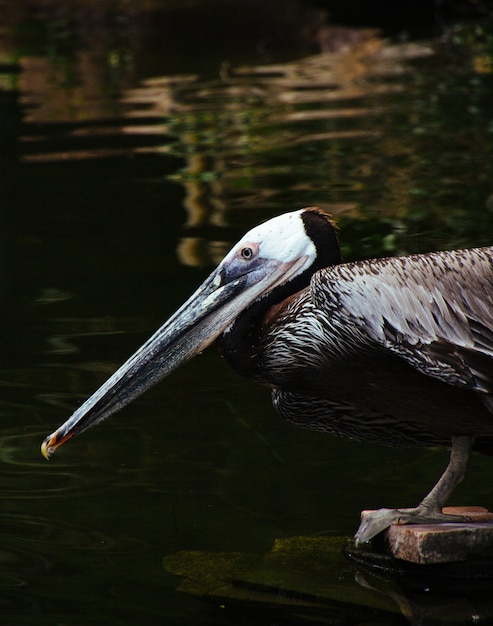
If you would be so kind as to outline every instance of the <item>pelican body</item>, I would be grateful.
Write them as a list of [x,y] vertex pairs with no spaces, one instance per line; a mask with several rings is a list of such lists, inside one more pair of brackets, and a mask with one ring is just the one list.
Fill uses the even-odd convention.
[[473,448],[493,455],[493,247],[342,263],[335,227],[322,210],[312,207],[275,217],[248,232],[190,298],[166,323],[42,444],[42,452],[48,459],[61,444],[109,416],[215,341],[222,355],[239,374],[272,388],[273,405],[284,418],[300,426],[345,437],[393,445],[451,445],[451,461],[435,486],[416,508],[404,509],[381,509],[364,519],[355,536],[356,544],[365,542],[395,521],[404,523],[454,521],[458,518],[442,514],[442,508],[455,486],[462,480]]

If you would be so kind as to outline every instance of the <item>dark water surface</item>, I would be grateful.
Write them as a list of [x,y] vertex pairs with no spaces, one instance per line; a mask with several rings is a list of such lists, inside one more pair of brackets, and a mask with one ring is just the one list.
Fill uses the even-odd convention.
[[[273,593],[273,607],[251,602],[243,589],[243,601],[199,600],[204,590],[189,587],[185,596],[176,591],[180,567],[162,559],[183,551],[189,554],[268,553],[276,539],[297,536],[349,537],[357,527],[361,508],[416,504],[446,464],[447,451],[396,450],[324,437],[286,424],[273,412],[268,391],[236,377],[211,349],[108,422],[62,448],[48,465],[38,452],[42,440],[191,293],[245,229],[270,216],[307,205],[318,204],[337,218],[345,259],[492,243],[493,227],[493,30],[489,21],[456,24],[434,39],[385,38],[374,31],[348,29],[327,21],[323,11],[307,2],[265,3],[147,3],[59,3],[3,3],[0,36],[0,410],[0,613],[5,624],[68,624],[342,623],[419,623],[407,603],[391,599],[381,608],[385,592],[372,592],[347,563],[330,565],[317,578],[337,587],[336,602],[323,610],[292,610],[289,597]],[[486,614],[489,591],[465,599],[424,588],[427,610],[440,623],[482,620]],[[465,483],[454,494],[454,503],[493,506],[490,459],[476,457]],[[196,566],[202,584],[214,576]],[[368,594],[362,602],[352,590],[359,586]]]

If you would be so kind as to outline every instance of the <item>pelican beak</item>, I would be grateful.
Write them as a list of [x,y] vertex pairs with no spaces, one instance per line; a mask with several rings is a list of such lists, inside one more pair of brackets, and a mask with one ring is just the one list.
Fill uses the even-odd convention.
[[302,257],[288,263],[272,259],[261,259],[252,267],[239,272],[234,262],[227,257],[177,312],[106,381],[93,395],[80,406],[66,422],[44,440],[41,450],[46,459],[50,458],[58,447],[74,436],[80,434],[126,405],[164,377],[211,344],[234,320],[251,303],[297,272],[307,258]]

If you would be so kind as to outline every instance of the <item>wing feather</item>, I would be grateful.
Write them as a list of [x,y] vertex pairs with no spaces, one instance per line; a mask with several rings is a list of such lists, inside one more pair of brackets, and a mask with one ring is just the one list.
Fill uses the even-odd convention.
[[322,309],[348,333],[360,333],[382,347],[400,356],[421,372],[454,385],[493,393],[493,247],[476,249],[443,252],[365,261],[338,265],[319,271],[312,279],[312,295],[317,307]]

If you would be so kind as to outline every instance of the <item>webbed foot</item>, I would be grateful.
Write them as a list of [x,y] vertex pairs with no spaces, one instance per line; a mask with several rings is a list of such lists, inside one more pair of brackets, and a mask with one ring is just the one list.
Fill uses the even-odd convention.
[[379,509],[365,514],[355,535],[354,539],[356,546],[369,541],[378,534],[395,523],[404,524],[425,524],[454,523],[466,522],[471,520],[466,516],[445,514],[440,511],[430,510],[421,506],[412,508],[396,509]]

